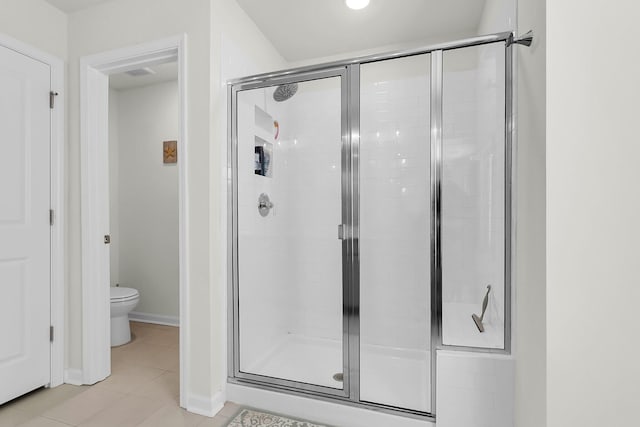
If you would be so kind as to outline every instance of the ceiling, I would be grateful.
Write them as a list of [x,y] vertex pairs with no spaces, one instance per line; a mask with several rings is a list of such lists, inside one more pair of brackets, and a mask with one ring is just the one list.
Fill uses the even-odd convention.
[[177,80],[178,76],[178,65],[176,61],[147,67],[151,69],[157,74],[138,76],[134,76],[124,73],[113,74],[109,75],[109,88],[117,90],[124,90]]
[[[362,10],[352,10],[346,7],[344,0],[235,0],[288,62],[293,62],[360,52],[388,50],[404,46],[415,46],[477,35],[477,29],[486,0],[370,0],[370,5]],[[111,0],[47,0],[50,4],[67,13],[73,13]]]
[[365,51],[385,46],[396,46],[432,43],[475,35],[486,0],[371,0],[369,6],[361,10],[352,10],[346,7],[344,0],[236,0],[283,56],[289,62],[336,55],[349,52]]
[[72,13],[84,9],[91,7],[97,4],[103,3],[110,0],[45,0],[49,3],[55,7],[66,13]]

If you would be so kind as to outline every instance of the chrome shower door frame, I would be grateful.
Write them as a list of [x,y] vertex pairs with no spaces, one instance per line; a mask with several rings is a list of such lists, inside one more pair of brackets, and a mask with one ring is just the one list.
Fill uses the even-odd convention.
[[[312,396],[318,399],[423,420],[435,420],[436,404],[436,376],[437,350],[443,350],[505,354],[511,354],[512,293],[515,225],[513,205],[514,159],[513,47],[514,39],[512,32],[503,32],[420,48],[373,55],[245,77],[228,81],[228,221],[229,226],[228,243],[228,332],[228,382],[269,390],[276,390],[296,396]],[[237,93],[243,90],[304,81],[341,75],[342,101],[342,217],[345,231],[342,248],[343,272],[343,331],[344,389],[340,390],[239,372],[237,213]],[[431,118],[430,138],[431,238],[431,331],[424,331],[431,337],[431,412],[427,413],[385,405],[360,401],[359,370],[360,361],[359,268],[359,186],[360,115],[360,64],[431,53]],[[505,242],[504,265],[505,288],[504,349],[497,349],[444,345],[442,341],[442,267],[441,236],[442,142],[443,138],[442,113],[443,51],[503,42],[505,50]]]
[[[515,258],[515,213],[513,207],[513,184],[516,178],[514,164],[515,160],[514,137],[514,69],[513,55],[514,37],[512,33],[502,33],[500,39],[478,44],[471,44],[446,47],[432,51],[431,146],[431,186],[432,196],[431,211],[432,221],[431,225],[432,239],[431,269],[432,289],[432,344],[435,350],[442,350],[495,354],[511,354],[512,346],[512,288],[514,280],[514,271],[512,263]],[[504,339],[502,348],[489,348],[472,346],[443,344],[442,255],[441,236],[442,210],[441,199],[442,193],[443,111],[443,55],[446,51],[473,46],[503,43],[505,51],[504,69],[505,73],[504,89],[505,93],[504,118],[504,143],[505,147],[504,162],[504,219],[504,316],[503,335]],[[435,396],[432,401],[435,409]]]
[[[353,275],[353,267],[352,210],[351,152],[350,147],[348,100],[348,83],[346,67],[334,67],[328,69],[303,73],[264,80],[229,85],[228,90],[230,111],[229,118],[231,143],[228,154],[229,175],[228,186],[229,195],[228,202],[230,229],[228,248],[231,254],[229,268],[231,279],[230,294],[228,300],[230,309],[228,319],[232,333],[228,340],[229,348],[233,349],[233,354],[228,355],[228,377],[249,381],[256,384],[285,389],[294,389],[309,393],[333,396],[339,398],[348,398],[350,391],[350,362],[349,357],[350,321],[353,317],[353,307],[351,303],[351,294]],[[342,239],[342,248],[343,340],[342,344],[343,360],[343,385],[341,389],[245,372],[240,370],[239,290],[238,247],[238,143],[237,98],[239,92],[243,91],[335,77],[340,77],[341,95],[341,219],[345,233]],[[339,224],[335,224],[337,232]]]

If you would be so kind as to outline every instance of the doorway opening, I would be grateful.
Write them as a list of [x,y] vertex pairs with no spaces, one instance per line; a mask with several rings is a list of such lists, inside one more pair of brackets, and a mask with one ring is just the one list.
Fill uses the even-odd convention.
[[[81,133],[83,312],[83,384],[93,384],[108,377],[122,360],[153,363],[175,377],[179,375],[180,406],[185,406],[186,352],[186,303],[187,281],[186,166],[187,162],[186,125],[185,36],[171,38],[81,58]],[[116,310],[127,312],[114,317],[114,304]],[[129,330],[129,319],[136,321]]]
[[177,145],[179,129],[178,63],[174,58],[169,62],[109,75],[109,214],[111,350],[112,375],[125,376],[130,372],[151,367],[154,375],[160,374],[156,381],[166,386],[166,392],[177,398],[178,371],[179,311],[178,191]]

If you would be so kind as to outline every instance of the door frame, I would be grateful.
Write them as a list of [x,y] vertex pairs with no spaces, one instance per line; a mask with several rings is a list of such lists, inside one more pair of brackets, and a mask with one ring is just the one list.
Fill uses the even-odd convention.
[[[228,354],[228,376],[242,380],[248,380],[278,387],[292,387],[310,393],[317,393],[345,399],[358,392],[357,383],[352,385],[350,373],[354,371],[354,364],[359,364],[359,354],[354,349],[357,338],[352,329],[358,325],[354,318],[357,308],[352,305],[354,299],[352,294],[355,266],[353,228],[353,183],[351,171],[353,155],[349,141],[351,132],[349,118],[349,70],[344,66],[274,78],[267,81],[250,82],[227,86],[230,127],[229,131],[230,143],[227,155],[227,167],[231,177],[228,181],[228,216],[229,220],[228,235],[228,305],[228,348],[234,350]],[[265,375],[241,371],[240,364],[239,298],[238,207],[238,127],[237,118],[238,92],[330,78],[340,78],[340,103],[341,107],[340,122],[340,149],[341,167],[340,190],[341,224],[345,229],[341,247],[342,273],[341,281],[342,293],[342,326],[343,388],[339,389],[295,380],[269,377]]]
[[82,384],[93,384],[110,376],[110,314],[109,291],[102,281],[104,272],[110,268],[104,264],[102,235],[108,234],[108,212],[102,208],[105,199],[95,190],[105,189],[108,198],[108,140],[108,75],[174,60],[178,62],[179,116],[178,166],[179,194],[179,304],[180,338],[179,346],[180,358],[180,406],[186,407],[186,395],[188,375],[188,302],[189,280],[187,268],[188,262],[188,203],[187,180],[188,151],[186,98],[187,92],[186,33],[177,36],[82,57],[80,61],[81,186],[82,274],[82,312],[83,316],[82,335]]
[[65,238],[65,207],[64,166],[65,150],[64,144],[65,132],[65,74],[64,61],[56,56],[49,54],[0,32],[0,45],[21,54],[50,66],[50,90],[58,94],[55,98],[55,107],[51,109],[50,130],[50,208],[54,213],[54,220],[50,230],[50,323],[54,331],[54,338],[50,345],[50,380],[49,387],[55,387],[63,383],[64,377],[65,319]]

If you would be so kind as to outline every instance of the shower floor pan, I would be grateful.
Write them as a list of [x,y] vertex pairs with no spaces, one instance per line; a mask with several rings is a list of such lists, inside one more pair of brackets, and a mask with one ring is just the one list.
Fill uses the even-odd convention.
[[[430,352],[426,350],[404,349],[370,345],[364,345],[361,350],[360,359],[360,389],[361,401],[426,412],[431,412]],[[256,362],[245,372],[339,389],[343,383],[334,379],[335,374],[343,372],[342,344],[338,341],[292,334],[287,334],[260,360]]]

